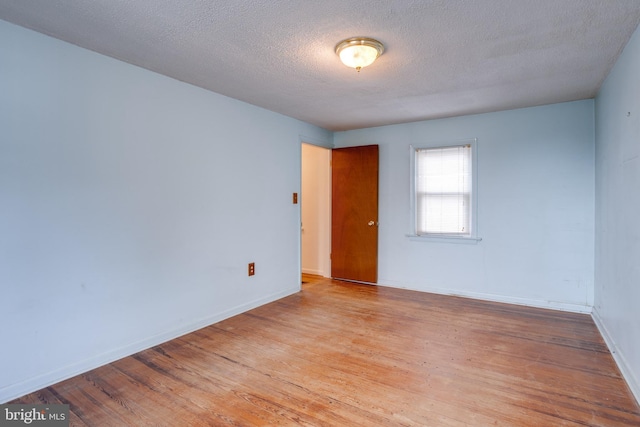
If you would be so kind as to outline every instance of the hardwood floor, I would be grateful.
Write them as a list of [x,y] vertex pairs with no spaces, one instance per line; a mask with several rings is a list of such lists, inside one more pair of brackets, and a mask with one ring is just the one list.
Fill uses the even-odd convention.
[[18,399],[12,403],[69,403],[72,425],[86,426],[278,426],[640,426],[640,411],[590,317],[590,316],[327,280],[307,275],[301,292]]

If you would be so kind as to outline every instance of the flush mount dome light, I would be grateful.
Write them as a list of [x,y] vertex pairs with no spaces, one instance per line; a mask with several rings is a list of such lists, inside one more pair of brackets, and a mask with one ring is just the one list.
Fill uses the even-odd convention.
[[342,41],[338,43],[335,49],[336,53],[344,64],[349,67],[354,68],[359,72],[361,68],[372,64],[384,51],[384,47],[382,43],[374,39],[362,37],[354,37]]

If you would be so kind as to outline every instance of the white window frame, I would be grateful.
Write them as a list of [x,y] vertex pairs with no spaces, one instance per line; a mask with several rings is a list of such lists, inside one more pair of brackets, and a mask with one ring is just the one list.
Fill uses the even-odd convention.
[[[478,149],[477,138],[444,142],[435,142],[416,145],[410,145],[410,220],[408,237],[412,240],[419,241],[425,241],[455,243],[476,243],[482,239],[478,235],[478,170],[477,166],[478,162]],[[416,154],[418,150],[442,148],[460,146],[469,145],[471,148],[471,177],[472,181],[471,192],[470,232],[465,234],[444,234],[430,233],[417,235],[416,177]]]

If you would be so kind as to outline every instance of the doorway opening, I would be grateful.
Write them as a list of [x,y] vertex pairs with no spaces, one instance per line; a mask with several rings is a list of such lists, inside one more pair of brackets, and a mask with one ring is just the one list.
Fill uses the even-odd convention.
[[306,143],[301,143],[301,195],[300,199],[301,207],[301,271],[303,276],[308,275],[326,277],[331,277],[331,262],[330,258],[331,242],[331,150],[326,148]]

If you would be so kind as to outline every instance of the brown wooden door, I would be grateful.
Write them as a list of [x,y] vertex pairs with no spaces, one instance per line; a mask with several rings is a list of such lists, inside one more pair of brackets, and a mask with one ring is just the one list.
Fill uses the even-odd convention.
[[377,145],[332,149],[332,238],[331,269],[333,278],[372,283],[377,283],[378,233],[378,165],[379,153]]

